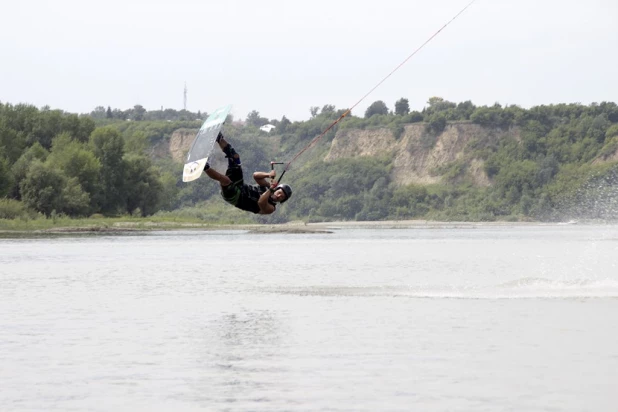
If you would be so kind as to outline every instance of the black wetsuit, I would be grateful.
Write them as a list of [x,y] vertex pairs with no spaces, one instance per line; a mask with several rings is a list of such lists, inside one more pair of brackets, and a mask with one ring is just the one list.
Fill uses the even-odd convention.
[[[225,201],[242,210],[248,211],[257,214],[261,212],[258,203],[258,198],[270,188],[268,186],[250,185],[244,183],[242,169],[240,165],[228,167],[226,171],[226,176],[228,176],[232,182],[230,185],[223,187],[221,193]],[[276,204],[269,197],[269,203],[276,208]]]

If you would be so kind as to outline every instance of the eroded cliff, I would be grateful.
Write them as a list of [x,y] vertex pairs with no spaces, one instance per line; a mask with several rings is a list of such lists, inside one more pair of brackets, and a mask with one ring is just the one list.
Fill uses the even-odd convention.
[[392,180],[400,185],[439,183],[442,179],[440,169],[459,161],[463,163],[465,171],[476,185],[489,186],[490,181],[485,172],[483,160],[474,157],[472,147],[476,144],[491,144],[502,138],[509,137],[518,138],[518,130],[504,131],[488,130],[478,125],[469,123],[453,123],[446,126],[443,132],[436,135],[427,132],[425,123],[407,124],[400,137],[396,138],[390,129],[357,130],[351,129],[338,132],[333,141],[330,151],[324,161],[353,157],[390,155],[393,159]]

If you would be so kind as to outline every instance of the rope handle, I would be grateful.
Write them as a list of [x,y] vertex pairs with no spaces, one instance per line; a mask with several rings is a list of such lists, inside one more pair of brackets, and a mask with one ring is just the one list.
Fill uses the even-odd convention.
[[[286,163],[284,162],[276,162],[272,161],[270,162],[271,168],[271,170],[274,170],[275,165],[282,165]],[[274,181],[278,184],[285,173],[285,170],[280,177],[279,180]]]

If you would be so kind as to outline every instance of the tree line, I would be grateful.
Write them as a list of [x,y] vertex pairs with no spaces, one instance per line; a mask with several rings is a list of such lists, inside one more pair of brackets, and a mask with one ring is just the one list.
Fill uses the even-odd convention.
[[199,111],[195,113],[187,110],[176,110],[171,108],[156,110],[146,110],[143,106],[138,104],[131,108],[124,110],[116,108],[112,109],[111,107],[98,106],[88,114],[92,119],[103,120],[121,120],[144,121],[154,121],[158,120],[169,121],[181,121],[204,120],[208,117],[208,113]]
[[10,199],[21,204],[22,208],[13,203],[11,210],[22,212],[27,209],[47,215],[62,214],[73,216],[85,216],[96,213],[111,215],[128,213],[151,214],[157,211],[164,190],[160,171],[143,151],[144,145],[134,143],[140,136],[124,136],[117,130],[111,127],[95,127],[95,121],[89,116],[81,116],[47,108],[39,109],[29,105],[0,104],[0,198]]
[[[516,219],[557,220],[570,210],[596,218],[608,217],[616,209],[611,202],[617,179],[616,161],[610,161],[618,149],[618,107],[615,103],[546,105],[525,109],[515,106],[476,106],[469,101],[456,103],[434,96],[421,111],[411,111],[407,99],[401,98],[390,108],[382,101],[373,102],[361,116],[349,115],[326,134],[319,144],[300,157],[286,177],[295,188],[294,202],[282,208],[270,221],[297,219],[328,220],[369,220],[411,218],[474,220]],[[153,148],[160,143],[167,144],[172,133],[179,128],[197,129],[207,114],[167,110],[147,111],[138,105],[126,111],[100,107],[88,114],[78,115],[44,107],[0,103],[0,200],[0,218],[39,213],[46,215],[63,214],[72,216],[136,214],[145,216],[159,212],[174,213],[189,209],[218,207],[218,187],[206,178],[186,185],[181,182],[181,166],[167,158],[153,155]],[[441,184],[399,186],[390,180],[391,158],[344,159],[326,163],[322,160],[339,130],[375,128],[389,129],[398,140],[409,123],[424,124],[423,149],[430,149],[441,132],[453,122],[477,124],[489,131],[515,131],[500,139],[475,138],[464,148],[463,158],[432,171],[441,178]],[[286,161],[348,110],[327,105],[310,107],[310,118],[305,121],[291,121],[285,117],[268,120],[253,109],[243,122],[227,122],[226,132],[241,152],[245,169],[252,171],[266,168],[271,160]],[[492,184],[488,187],[478,187],[471,181],[468,169],[473,159],[480,160]],[[604,209],[580,207],[587,200],[595,199],[594,205],[607,205]],[[267,122],[276,125],[275,130],[269,134],[258,129]]]
[[[309,215],[316,220],[341,219],[377,220],[382,219],[419,218],[449,220],[561,220],[566,216],[586,218],[618,219],[618,106],[611,102],[594,103],[589,105],[575,104],[544,105],[526,109],[516,106],[476,106],[469,101],[457,103],[433,96],[422,111],[410,111],[407,99],[402,98],[395,103],[393,112],[383,101],[372,102],[362,117],[348,116],[339,124],[338,129],[389,129],[397,139],[403,134],[405,125],[422,122],[424,129],[420,149],[431,149],[436,142],[436,136],[454,122],[481,125],[490,137],[500,132],[503,138],[495,139],[479,136],[471,140],[464,149],[462,158],[433,170],[434,175],[441,177],[441,184],[399,186],[389,180],[391,160],[376,164],[376,159],[344,159],[326,164],[319,162],[308,165],[313,174],[299,178],[296,199],[300,206],[289,211],[291,219]],[[343,113],[327,104],[321,112],[317,106],[311,109],[312,120],[287,125],[279,130],[283,142],[297,148]],[[473,160],[482,161],[483,167],[492,184],[488,187],[477,187],[471,178],[469,169]],[[359,180],[365,182],[363,191],[350,191]],[[371,171],[373,178],[366,176],[363,170]],[[324,139],[333,139],[334,131]]]

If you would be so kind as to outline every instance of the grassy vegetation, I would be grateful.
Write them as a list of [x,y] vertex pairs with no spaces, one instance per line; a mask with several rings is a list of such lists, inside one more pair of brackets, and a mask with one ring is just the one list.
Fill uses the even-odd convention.
[[[161,211],[151,216],[146,217],[125,215],[124,216],[108,217],[98,214],[85,218],[74,217],[54,214],[47,216],[31,211],[25,211],[19,216],[7,218],[0,215],[0,231],[45,231],[67,229],[96,231],[117,230],[157,230],[193,227],[215,227],[223,225],[240,224],[253,224],[257,222],[247,214],[218,202],[212,200],[201,206],[185,208],[172,211]],[[0,212],[3,210],[2,205],[7,200],[0,200]]]
[[[618,164],[614,158],[618,147],[618,107],[615,103],[563,104],[534,107],[528,110],[513,106],[475,107],[471,102],[455,103],[432,97],[422,112],[410,112],[402,100],[393,114],[382,101],[363,117],[349,115],[293,163],[284,180],[295,188],[293,200],[268,217],[239,212],[221,200],[218,185],[205,177],[189,184],[181,182],[182,164],[152,156],[153,145],[164,147],[176,129],[198,127],[203,119],[200,114],[170,111],[148,112],[138,106],[123,112],[99,107],[90,117],[24,105],[0,104],[0,230],[31,230],[84,226],[105,229],[123,224],[147,228],[154,224],[171,227],[184,224],[275,223],[297,220],[303,221],[421,219],[482,221],[503,220],[559,220],[576,215],[582,218],[607,219],[617,218]],[[400,186],[391,180],[392,158],[357,158],[323,161],[338,130],[379,129],[392,133],[396,141],[402,138],[406,124],[424,122],[418,147],[408,147],[409,152],[433,150],[441,133],[449,125],[473,123],[485,131],[471,140],[456,161],[433,168],[430,172],[441,184]],[[261,118],[254,110],[243,124],[228,122],[225,132],[241,155],[247,183],[253,171],[268,169],[269,161],[289,161],[345,112],[328,105],[313,110],[308,121],[291,122],[284,117],[280,121]],[[476,187],[468,169],[474,160],[483,166],[490,187]],[[270,135],[259,130],[259,126],[268,122],[277,126]]]

